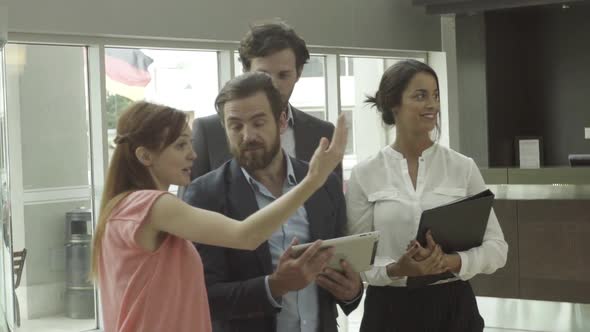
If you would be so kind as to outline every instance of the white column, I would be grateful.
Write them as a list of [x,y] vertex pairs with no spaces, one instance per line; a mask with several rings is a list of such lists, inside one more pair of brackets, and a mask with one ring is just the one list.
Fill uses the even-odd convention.
[[443,52],[429,52],[428,59],[428,63],[434,70],[437,74],[439,83],[440,105],[440,120],[439,127],[441,132],[438,143],[449,148],[449,137],[450,133],[449,120],[449,92],[447,62],[446,54]]
[[[108,163],[108,138],[106,116],[106,107],[105,64],[104,45],[94,45],[88,47],[88,82],[89,110],[90,128],[91,182],[92,200],[93,204],[92,209],[94,224],[98,221],[99,212]],[[96,307],[95,316],[97,320],[99,329],[103,328],[102,319],[102,313],[98,291],[96,287],[95,297],[96,301]]]
[[448,122],[448,134],[449,146],[453,149],[459,151],[460,147],[459,96],[458,87],[456,34],[455,15],[441,16],[441,28],[442,48],[446,55],[446,68],[447,96]]
[[341,113],[340,92],[340,75],[339,60],[340,56],[337,54],[328,54],[326,57],[326,92],[327,120],[335,124],[340,113]]
[[218,56],[218,76],[219,90],[223,87],[227,81],[234,77],[235,68],[234,55],[234,50],[222,50],[217,52]]

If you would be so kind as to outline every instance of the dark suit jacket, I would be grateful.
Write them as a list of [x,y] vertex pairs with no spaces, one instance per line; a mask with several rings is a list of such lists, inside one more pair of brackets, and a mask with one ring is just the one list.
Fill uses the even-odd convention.
[[[231,249],[205,245],[197,245],[205,270],[205,278],[213,323],[215,332],[275,332],[277,310],[268,299],[264,279],[273,272],[271,254],[267,241],[253,251]],[[238,220],[243,220],[258,210],[256,197],[236,160],[232,159],[217,169],[193,181],[187,188],[183,199],[190,205],[217,212]],[[305,204],[309,220],[311,240],[332,238],[344,235],[346,220],[345,202],[340,181],[333,173],[324,186],[311,196]],[[319,331],[328,332],[337,332],[336,320],[337,314],[336,301],[332,295],[323,289],[319,289],[320,326]],[[291,158],[297,181],[301,181],[307,173],[307,163]],[[347,315],[358,306],[360,299],[347,305],[339,304]]]
[[[193,163],[191,174],[191,179],[197,178],[217,168],[232,157],[229,151],[225,131],[217,114],[205,117],[194,119],[192,128],[193,138],[193,148],[197,155],[197,159]],[[318,144],[321,137],[332,138],[334,127],[331,123],[318,119],[291,106],[294,122],[293,126],[295,141],[295,158],[309,162]],[[342,179],[342,166],[341,164],[335,169],[335,173]]]

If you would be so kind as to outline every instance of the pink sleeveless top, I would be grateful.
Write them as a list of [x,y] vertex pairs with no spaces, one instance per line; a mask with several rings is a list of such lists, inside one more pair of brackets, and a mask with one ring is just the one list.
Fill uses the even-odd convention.
[[166,191],[142,190],[130,194],[115,207],[108,221],[103,238],[99,261],[99,285],[103,312],[104,332],[153,332],[169,331],[182,332],[211,331],[210,313],[204,279],[203,265],[200,256],[191,242],[168,234],[156,251],[151,252],[140,247],[136,240],[140,227],[149,220],[149,212],[155,201]]

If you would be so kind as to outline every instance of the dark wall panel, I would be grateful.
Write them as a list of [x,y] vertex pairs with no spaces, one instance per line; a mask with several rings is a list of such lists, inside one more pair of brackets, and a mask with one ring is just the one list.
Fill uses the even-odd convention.
[[590,19],[590,4],[574,4],[567,11],[555,6],[493,12],[486,14],[486,58],[488,113],[489,159],[491,167],[516,166],[514,140],[516,136],[542,136],[544,147],[544,166],[562,166],[568,164],[567,156],[571,153],[590,153],[590,140],[583,139],[584,127],[590,126],[590,111],[587,100],[590,89]]

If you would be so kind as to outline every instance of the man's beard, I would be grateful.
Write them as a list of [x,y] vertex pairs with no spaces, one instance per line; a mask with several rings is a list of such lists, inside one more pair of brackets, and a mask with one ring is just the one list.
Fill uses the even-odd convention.
[[[254,171],[266,168],[271,163],[273,159],[280,151],[280,137],[277,130],[277,135],[273,143],[270,145],[268,151],[263,143],[253,142],[243,144],[239,147],[231,146],[231,153],[238,162],[240,166],[250,173]],[[257,149],[253,151],[247,151],[250,149]]]

